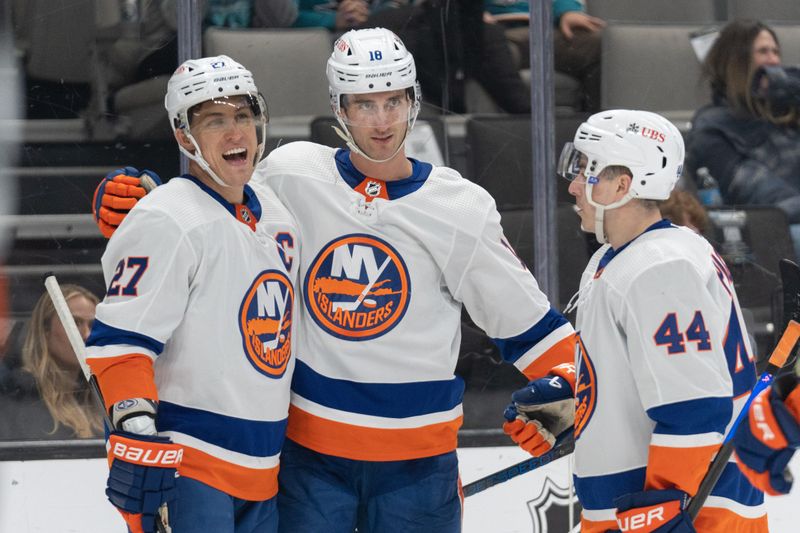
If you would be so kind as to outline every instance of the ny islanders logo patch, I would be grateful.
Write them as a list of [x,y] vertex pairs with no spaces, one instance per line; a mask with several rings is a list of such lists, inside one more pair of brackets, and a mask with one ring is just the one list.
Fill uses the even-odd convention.
[[275,270],[268,270],[260,273],[253,282],[243,298],[239,313],[239,326],[245,352],[250,363],[261,373],[272,378],[281,378],[285,372],[291,355],[291,326],[293,318],[293,310],[294,294],[292,285],[288,277],[282,272]]
[[595,410],[597,399],[597,383],[595,370],[592,362],[579,335],[576,345],[576,361],[579,361],[580,368],[578,374],[576,382],[576,392],[575,435],[576,441],[590,421]]
[[384,241],[373,236],[362,234],[351,234],[334,239],[323,248],[312,263],[306,274],[304,297],[307,309],[318,326],[333,336],[346,340],[359,341],[373,339],[386,333],[397,325],[407,310],[411,296],[410,277],[404,261],[394,248]]

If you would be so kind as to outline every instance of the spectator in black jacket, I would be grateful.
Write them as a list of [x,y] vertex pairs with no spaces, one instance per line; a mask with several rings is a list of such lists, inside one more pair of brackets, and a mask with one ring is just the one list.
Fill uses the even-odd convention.
[[705,59],[704,72],[710,83],[712,94],[712,103],[696,112],[692,122],[692,132],[688,147],[687,167],[690,173],[701,167],[706,167],[719,184],[724,203],[731,205],[775,205],[788,215],[796,250],[800,248],[800,177],[800,108],[794,104],[776,111],[769,100],[758,96],[758,90],[753,91],[753,77],[759,66],[780,66],[781,54],[779,42],[773,30],[761,22],[749,20],[734,20],[725,27]]

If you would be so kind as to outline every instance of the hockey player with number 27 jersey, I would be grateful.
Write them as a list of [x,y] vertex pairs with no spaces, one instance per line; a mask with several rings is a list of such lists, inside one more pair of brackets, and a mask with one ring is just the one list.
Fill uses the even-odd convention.
[[[185,61],[170,79],[165,103],[181,150],[190,158],[189,173],[174,178],[142,199],[111,238],[102,261],[108,288],[88,342],[88,362],[95,374],[114,425],[109,442],[110,475],[106,494],[122,513],[133,533],[153,531],[155,508],[166,502],[170,524],[176,532],[278,531],[277,504],[279,455],[284,441],[293,366],[294,299],[297,267],[278,242],[297,234],[293,218],[267,187],[248,184],[265,145],[266,106],[248,70],[226,56]],[[168,464],[158,464],[158,457],[179,457]],[[108,202],[98,193],[101,213]],[[115,185],[137,178],[123,176]]]

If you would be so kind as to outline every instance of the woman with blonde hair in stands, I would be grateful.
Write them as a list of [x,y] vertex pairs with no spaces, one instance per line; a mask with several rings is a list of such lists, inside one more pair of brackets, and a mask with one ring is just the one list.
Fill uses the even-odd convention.
[[[54,305],[48,294],[44,293],[34,307],[22,348],[22,365],[12,373],[3,385],[5,396],[0,404],[2,415],[0,425],[0,437],[17,440],[28,439],[53,439],[98,437],[103,435],[102,412],[92,399],[90,390],[61,323],[56,314]],[[69,284],[61,286],[69,308],[85,341],[93,324],[98,299],[92,292],[78,285]]]

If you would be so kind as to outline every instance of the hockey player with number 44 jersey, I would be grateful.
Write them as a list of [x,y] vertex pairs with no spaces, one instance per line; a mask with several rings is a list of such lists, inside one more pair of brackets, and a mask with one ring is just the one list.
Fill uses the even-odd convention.
[[[685,150],[680,132],[662,116],[642,111],[613,110],[595,114],[579,127],[573,142],[565,146],[559,164],[559,174],[571,180],[569,190],[576,200],[576,209],[584,230],[594,233],[603,246],[594,254],[584,272],[577,298],[577,334],[574,429],[576,439],[574,475],[576,492],[583,507],[581,529],[584,533],[607,531],[735,533],[768,531],[762,493],[751,485],[731,460],[693,525],[685,510],[688,498],[694,496],[730,424],[746,400],[756,378],[753,354],[729,271],[707,240],[684,227],[677,227],[661,217],[656,201],[667,199],[680,175]],[[534,407],[526,404],[522,410],[528,419],[536,419]]]

